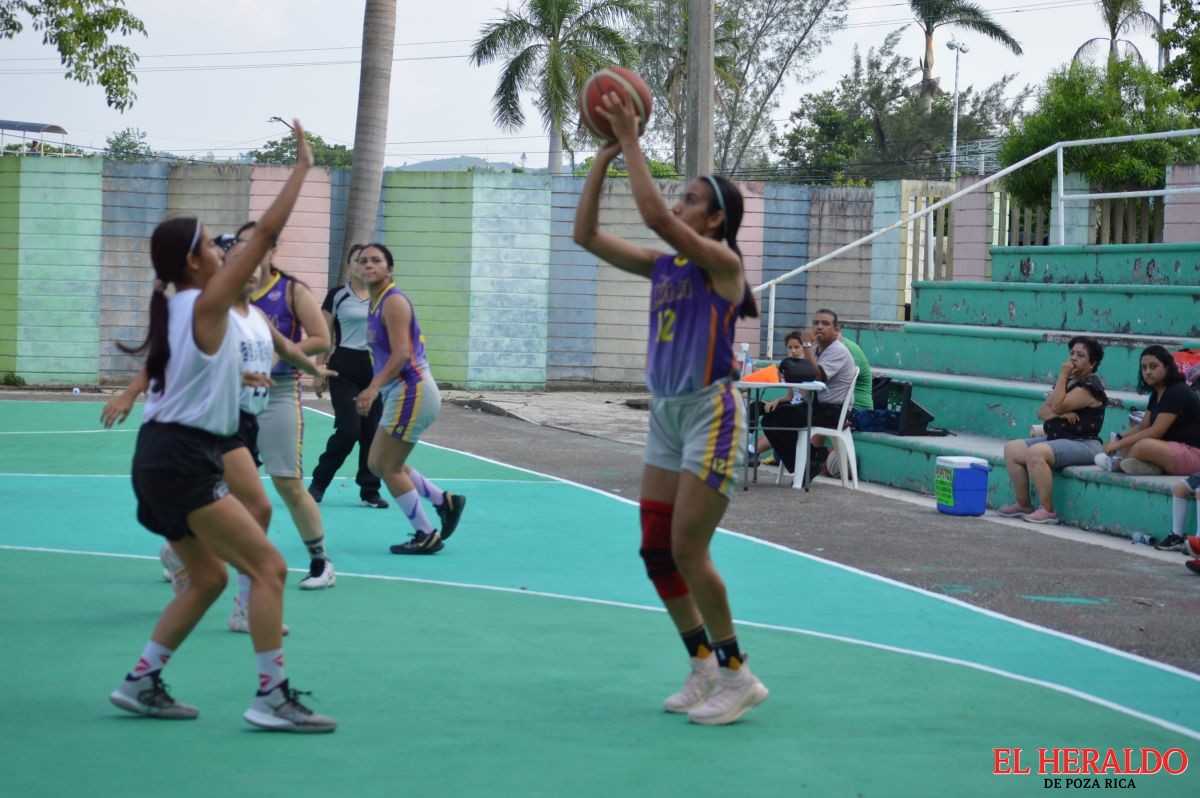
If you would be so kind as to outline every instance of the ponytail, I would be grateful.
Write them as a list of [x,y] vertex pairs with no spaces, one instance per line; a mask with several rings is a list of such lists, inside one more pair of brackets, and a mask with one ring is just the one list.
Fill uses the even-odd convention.
[[169,334],[169,305],[164,292],[167,285],[181,279],[186,272],[188,255],[198,253],[201,243],[202,222],[196,217],[181,217],[162,221],[155,229],[150,240],[150,253],[156,276],[149,307],[149,326],[145,340],[135,348],[118,343],[118,349],[127,354],[147,353],[145,367],[149,380],[149,391],[165,392],[165,371],[170,357]]
[[[744,201],[741,192],[733,182],[722,176],[707,175],[702,178],[710,185],[712,197],[708,207],[709,214],[720,210],[723,215],[722,225],[718,233],[718,240],[724,240],[744,264],[744,260],[736,239],[744,213]],[[744,289],[739,318],[758,318],[759,314],[757,303],[750,285],[747,280],[744,284]]]

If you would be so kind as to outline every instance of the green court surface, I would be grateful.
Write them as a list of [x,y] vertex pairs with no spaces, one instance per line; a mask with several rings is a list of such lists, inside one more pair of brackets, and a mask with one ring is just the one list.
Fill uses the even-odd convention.
[[[202,708],[198,721],[168,723],[130,716],[108,705],[107,694],[133,665],[169,593],[156,559],[159,539],[137,526],[128,472],[138,417],[113,432],[98,427],[99,404],[0,402],[0,625],[6,641],[0,674],[10,691],[0,715],[0,783],[10,796],[89,796],[143,789],[185,797],[205,795],[828,796],[1030,795],[1043,791],[1037,748],[1173,749],[1200,757],[1200,678],[737,534],[718,534],[712,550],[729,586],[749,662],[772,692],[765,704],[731,727],[700,728],[659,709],[684,676],[685,658],[637,560],[637,510],[630,502],[574,484],[433,446],[418,446],[412,462],[434,481],[471,499],[456,537],[435,557],[394,557],[386,549],[409,534],[401,513],[361,508],[347,468],[321,505],[339,584],[330,592],[301,592],[290,577],[286,600],[288,673],[315,709],[340,720],[336,734],[308,737],[262,733],[240,720],[256,684],[249,640],[223,626],[231,600],[222,598],[173,659],[165,675],[176,696]],[[1138,795],[1200,795],[1199,760],[1184,775],[1134,775]],[[308,559],[282,504],[268,486],[276,507],[271,536],[295,570]],[[992,775],[995,748],[1021,748],[1030,775]],[[331,428],[331,419],[309,411],[305,441],[310,466]]]

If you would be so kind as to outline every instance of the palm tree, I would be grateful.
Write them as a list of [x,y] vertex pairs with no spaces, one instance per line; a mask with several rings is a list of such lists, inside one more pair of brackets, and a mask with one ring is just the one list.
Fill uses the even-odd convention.
[[361,57],[359,93],[349,196],[339,284],[345,281],[346,258],[350,245],[374,240],[383,172],[390,97],[390,82],[395,36],[396,0],[366,0]]
[[628,64],[633,60],[634,49],[614,27],[645,11],[641,0],[523,0],[519,10],[506,9],[502,19],[484,25],[479,39],[473,44],[469,62],[478,67],[504,56],[508,57],[493,98],[493,117],[498,126],[507,131],[515,131],[523,126],[525,119],[521,106],[521,91],[531,89],[549,139],[548,160],[551,174],[561,174],[564,126],[575,114],[576,96],[586,79],[600,68],[616,63]]
[[967,0],[908,0],[917,22],[925,36],[925,55],[921,63],[922,72],[921,93],[925,112],[929,113],[932,107],[932,99],[936,90],[936,84],[932,77],[932,71],[934,58],[933,33],[936,28],[947,25],[955,25],[980,34],[1003,44],[1018,56],[1023,52],[1019,43],[978,4]]
[[1156,34],[1162,32],[1157,19],[1143,9],[1141,0],[1096,0],[1097,9],[1104,20],[1109,33],[1108,37],[1098,37],[1090,39],[1076,51],[1073,61],[1096,57],[1106,50],[1109,61],[1123,58],[1131,58],[1140,64],[1144,64],[1144,59],[1136,46],[1129,40],[1120,38],[1121,34],[1138,33]]

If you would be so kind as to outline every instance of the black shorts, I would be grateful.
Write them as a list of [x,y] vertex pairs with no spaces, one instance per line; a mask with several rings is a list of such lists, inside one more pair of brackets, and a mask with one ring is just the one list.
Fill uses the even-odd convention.
[[133,460],[132,475],[133,489],[138,502],[137,520],[149,530],[170,540],[179,540],[193,535],[187,524],[187,515],[219,500],[230,492],[223,478],[224,470],[221,455],[221,438],[205,431],[179,424],[148,422],[140,428]]
[[252,457],[256,467],[262,466],[257,443],[259,427],[257,417],[244,411],[239,411],[239,423],[237,432],[231,436],[220,439],[220,451],[222,455],[240,448],[247,448]]

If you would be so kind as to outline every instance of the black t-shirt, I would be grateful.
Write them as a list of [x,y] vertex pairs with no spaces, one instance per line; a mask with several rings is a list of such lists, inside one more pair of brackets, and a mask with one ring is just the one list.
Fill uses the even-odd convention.
[[1150,415],[1150,424],[1154,423],[1159,412],[1175,414],[1176,418],[1161,440],[1179,442],[1200,449],[1200,397],[1183,382],[1179,382],[1167,387],[1159,399],[1157,392],[1151,394],[1148,405],[1148,411]]
[[1101,404],[1097,407],[1086,407],[1074,411],[1079,419],[1073,424],[1061,418],[1053,418],[1045,421],[1043,425],[1048,438],[1053,439],[1063,438],[1070,439],[1098,439],[1103,426],[1107,400],[1107,396],[1103,382],[1097,375],[1093,374],[1080,381],[1069,379],[1064,392],[1069,393],[1077,388],[1083,388]]

